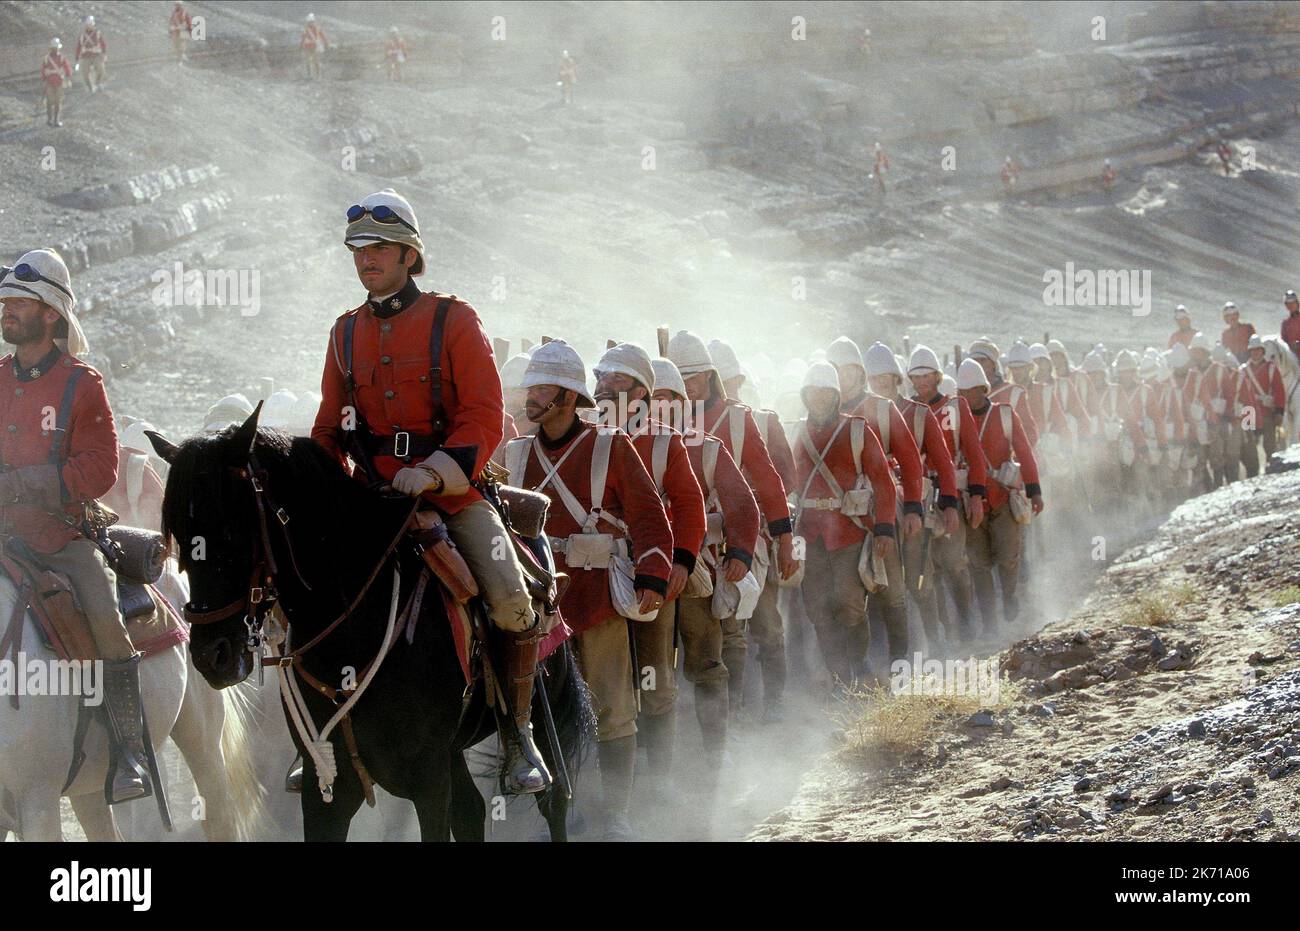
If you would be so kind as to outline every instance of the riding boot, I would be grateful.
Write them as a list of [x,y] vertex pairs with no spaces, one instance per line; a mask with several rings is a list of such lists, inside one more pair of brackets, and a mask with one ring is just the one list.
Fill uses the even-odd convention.
[[295,757],[286,775],[284,788],[287,793],[293,793],[300,794],[303,788],[304,770],[303,759],[300,753]]
[[551,776],[533,738],[530,716],[541,634],[540,625],[535,624],[531,629],[519,632],[497,630],[502,668],[498,671],[513,717],[514,728],[506,727],[503,742],[505,750],[505,791],[518,795],[542,792],[551,784]]
[[604,839],[608,841],[625,841],[635,839],[627,817],[632,789],[637,739],[635,733],[627,736],[598,743],[598,756],[605,814],[605,830]]
[[111,805],[149,796],[154,793],[147,766],[148,757],[144,745],[145,733],[139,683],[140,653],[125,660],[104,662],[105,709],[112,749],[111,758],[113,767],[105,786],[106,802]]

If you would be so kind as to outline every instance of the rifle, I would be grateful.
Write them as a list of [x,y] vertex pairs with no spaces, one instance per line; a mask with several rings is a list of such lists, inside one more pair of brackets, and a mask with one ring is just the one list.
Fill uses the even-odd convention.
[[509,353],[509,340],[500,338],[493,338],[493,351],[495,363],[499,372],[507,360]]
[[960,365],[963,360],[961,346],[958,344],[954,344],[953,349],[953,362],[955,366],[960,367]]
[[634,622],[630,618],[626,620],[632,671],[632,676],[637,712],[641,712],[641,695],[639,665],[637,654]]
[[667,358],[668,354],[669,334],[669,326],[665,324],[658,327],[656,331],[659,354],[661,358]]

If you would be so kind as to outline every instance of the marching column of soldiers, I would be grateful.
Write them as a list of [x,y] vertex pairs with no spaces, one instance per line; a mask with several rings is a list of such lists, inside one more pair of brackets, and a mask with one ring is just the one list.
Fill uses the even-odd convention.
[[[657,359],[635,342],[611,343],[590,372],[574,346],[557,338],[502,360],[468,302],[415,285],[427,267],[415,211],[399,194],[385,189],[347,208],[343,235],[367,298],[330,331],[320,396],[270,396],[263,423],[312,435],[360,479],[382,481],[437,508],[477,579],[516,694],[518,735],[505,741],[506,784],[513,793],[540,792],[550,779],[533,740],[527,712],[538,654],[537,621],[519,564],[492,555],[504,526],[475,485],[493,459],[513,484],[545,494],[551,503],[545,527],[558,565],[570,578],[560,602],[596,712],[604,836],[627,839],[638,743],[648,750],[647,792],[662,792],[672,778],[679,674],[691,687],[707,772],[697,790],[715,799],[732,728],[782,720],[787,680],[786,637],[806,616],[822,660],[812,688],[824,696],[889,681],[917,654],[952,657],[1021,620],[1027,563],[1038,565],[1049,499],[1059,532],[1138,521],[1189,496],[1257,473],[1275,448],[1298,367],[1287,340],[1298,336],[1300,301],[1288,290],[1283,338],[1262,339],[1228,301],[1223,332],[1213,344],[1180,305],[1168,350],[1114,351],[1095,344],[1076,367],[1059,339],[1001,348],[985,336],[945,360],[925,345],[902,357],[878,340],[863,350],[845,335],[802,362],[797,399],[780,413],[745,403],[758,389],[728,343],[661,328]],[[138,659],[125,639],[109,567],[76,527],[96,500],[111,497],[125,462],[129,503],[161,485],[139,463],[146,424],[132,424],[120,438],[98,374],[75,357],[86,349],[68,267],[53,250],[35,250],[0,272],[4,336],[18,351],[0,361],[5,432],[0,434],[0,526],[70,578],[90,612],[96,640],[113,666],[109,701],[118,756],[114,801],[152,791],[139,761]],[[221,400],[204,420],[205,431],[242,423],[252,406],[234,394]],[[752,651],[761,700],[748,709],[745,680]],[[368,424],[364,435],[339,427],[342,410],[352,409]],[[40,423],[50,403],[61,409],[57,443]],[[887,666],[873,660],[873,629],[881,631]]]

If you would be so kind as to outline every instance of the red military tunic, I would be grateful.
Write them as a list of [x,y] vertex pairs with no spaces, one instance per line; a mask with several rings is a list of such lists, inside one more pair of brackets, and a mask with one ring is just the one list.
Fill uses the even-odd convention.
[[385,56],[388,61],[398,63],[406,61],[409,56],[407,46],[403,38],[399,36],[388,39],[385,46]]
[[[987,496],[988,466],[978,435],[978,430],[967,401],[959,396],[948,397],[942,394],[938,394],[928,403],[942,431],[949,454],[956,468],[966,468],[968,473],[966,490],[972,495]],[[954,406],[957,412],[955,418],[952,413]]]
[[1281,337],[1285,344],[1295,353],[1300,354],[1300,312],[1289,314],[1283,321],[1281,325]]
[[1266,359],[1259,362],[1249,361],[1242,365],[1239,370],[1237,398],[1243,409],[1254,408],[1257,416],[1270,408],[1280,413],[1284,408],[1286,399],[1282,377],[1276,363]]
[[[777,471],[750,408],[736,400],[714,396],[704,407],[704,424],[708,427],[707,432],[720,439],[733,459],[737,461],[751,488],[767,523],[767,532],[774,537],[791,531],[789,508],[786,498],[787,490],[781,477]],[[738,458],[734,439],[739,437],[742,447]]]
[[1250,336],[1255,334],[1254,325],[1239,321],[1234,325],[1225,329],[1221,336],[1221,343],[1237,357],[1238,363],[1248,359],[1248,345]]
[[[58,462],[64,514],[80,523],[83,502],[101,497],[111,489],[117,476],[119,450],[113,417],[99,372],[79,360],[56,349],[35,367],[40,376],[21,381],[15,371],[16,359],[12,354],[0,360],[0,458],[7,470]],[[81,534],[60,515],[33,504],[0,505],[0,533],[16,535],[39,553],[55,553]],[[77,372],[67,408],[66,428],[63,413],[69,384]],[[54,411],[59,427],[47,430],[49,413]],[[66,437],[61,437],[57,429],[66,429]],[[56,454],[54,444],[62,440]]]
[[42,61],[41,70],[41,77],[44,84],[53,87],[57,87],[70,80],[72,75],[72,68],[67,58],[57,51],[51,50]]
[[1023,387],[1007,381],[1000,381],[997,385],[991,387],[988,398],[991,403],[1005,403],[1010,405],[1018,416],[1031,444],[1036,447],[1039,438],[1040,426],[1035,420],[1028,401],[1028,392]]
[[900,399],[894,403],[904,420],[909,426],[920,455],[923,472],[938,478],[938,508],[955,507],[958,502],[958,492],[953,459],[937,419],[929,406],[913,399]]
[[1190,421],[1195,422],[1199,420],[1192,408],[1193,403],[1199,405],[1202,409],[1203,418],[1210,424],[1219,424],[1223,419],[1223,415],[1215,410],[1214,400],[1221,396],[1221,383],[1225,369],[1220,363],[1212,362],[1204,369],[1200,369],[1195,366],[1190,367],[1181,387],[1186,412]]
[[1093,428],[1088,397],[1094,392],[1086,374],[1080,370],[1075,370],[1064,376],[1056,376],[1056,384],[1063,395],[1062,405],[1067,416],[1074,418],[1074,435],[1076,440],[1082,441],[1091,437]]
[[[865,429],[860,468],[870,482],[874,495],[872,532],[893,537],[897,506],[893,472],[881,446],[871,429]],[[818,425],[805,420],[801,427],[819,454],[842,421],[846,421],[823,460],[843,492],[854,488],[858,471],[853,459],[852,421],[864,419],[842,413],[826,424]],[[837,509],[805,508],[801,499],[798,526],[799,535],[809,543],[820,540],[827,551],[835,551],[854,545],[861,545],[867,533]],[[800,491],[808,487],[803,499],[827,499],[835,495],[802,442],[796,441],[794,452]],[[807,580],[813,584],[825,584],[827,580]]]
[[632,442],[647,472],[654,478],[654,450],[660,435],[668,438],[663,472],[658,489],[671,527],[673,540],[672,562],[682,565],[688,572],[692,571],[704,541],[706,526],[704,499],[700,484],[694,472],[681,434],[664,424],[650,418],[646,429],[632,437]]
[[[1003,430],[1002,419],[999,409],[1005,405],[988,403],[982,411],[971,411],[990,472],[996,471],[1005,461],[1013,457],[1020,465],[1021,479],[1030,498],[1041,493],[1037,465],[1030,440],[1018,415],[1012,410],[1012,434],[1009,438]],[[988,486],[987,502],[990,510],[995,510],[1007,504],[1009,496],[1008,489],[992,479]]]
[[[707,512],[715,509],[722,514],[726,548],[721,558],[735,558],[750,567],[757,544],[760,528],[760,512],[752,490],[727,450],[726,445],[718,438],[690,428],[684,436],[685,446],[692,468],[706,502],[706,523]],[[704,460],[704,451],[707,444],[716,444],[718,450],[710,487]],[[712,555],[716,563],[721,563],[715,550]]]
[[98,29],[91,28],[83,31],[78,40],[75,57],[78,62],[86,55],[106,54],[106,42]]
[[[894,402],[868,392],[851,403],[851,409],[842,404],[842,413],[864,418],[885,454],[892,462],[898,475],[902,490],[902,512],[923,515],[923,507],[921,502],[923,469],[919,452],[909,425]],[[888,439],[884,435],[884,424],[888,416]]]
[[300,48],[305,51],[313,51],[328,46],[328,41],[325,32],[319,24],[313,22],[307,25],[301,36],[300,43]]
[[190,35],[192,31],[192,22],[189,12],[183,8],[178,8],[174,7],[169,19],[169,34],[174,37],[181,34]]
[[[469,480],[474,481],[502,439],[504,418],[502,390],[489,339],[475,310],[466,302],[452,299],[447,315],[441,353],[441,394],[444,428],[435,432],[429,349],[437,301],[447,295],[420,293],[411,280],[395,297],[406,306],[381,318],[370,301],[338,318],[331,331],[321,384],[322,400],[311,436],[346,465],[347,447],[344,419],[351,401],[345,387],[344,321],[354,317],[352,364],[358,412],[376,436],[390,439],[400,432],[424,435],[442,432],[442,449],[454,459]],[[427,458],[427,454],[398,458],[390,453],[373,456],[374,467],[388,481],[404,466]],[[452,515],[482,497],[473,487],[464,496],[435,498],[440,509]]]
[[1060,382],[1054,378],[1045,381],[1034,381],[1027,390],[1029,409],[1036,425],[1068,442],[1070,438],[1068,421],[1065,410],[1059,398],[1058,386]]
[[1153,392],[1156,406],[1159,412],[1162,432],[1160,438],[1162,444],[1181,444],[1188,438],[1187,429],[1187,420],[1180,388],[1171,381],[1158,385]]
[[787,493],[797,481],[792,451],[778,414],[773,410],[761,409],[752,412],[766,449]]
[[[613,435],[602,511],[627,523],[638,587],[649,588],[662,594],[666,593],[673,542],[672,531],[657,490],[627,435],[620,430]],[[557,555],[558,568],[572,579],[560,605],[563,617],[576,634],[618,615],[612,605],[605,569],[586,569],[567,566],[562,555]],[[547,471],[575,444],[580,444],[560,467],[558,476],[583,508],[590,509],[592,452],[598,425],[578,419],[560,443],[551,448],[543,433],[536,439],[543,447]],[[551,499],[545,529],[549,538],[561,541],[583,529],[564,505],[552,483],[541,490]],[[510,482],[516,486],[533,489],[541,483],[546,473],[531,440],[522,476],[511,475]],[[616,525],[599,520],[597,531],[624,537]]]

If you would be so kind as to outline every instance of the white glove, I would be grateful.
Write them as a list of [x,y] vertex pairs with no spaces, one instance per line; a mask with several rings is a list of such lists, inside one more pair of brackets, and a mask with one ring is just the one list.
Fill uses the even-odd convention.
[[427,468],[416,466],[401,468],[395,475],[391,483],[393,488],[405,494],[415,497],[420,495],[431,488],[441,490],[443,482],[438,474]]

